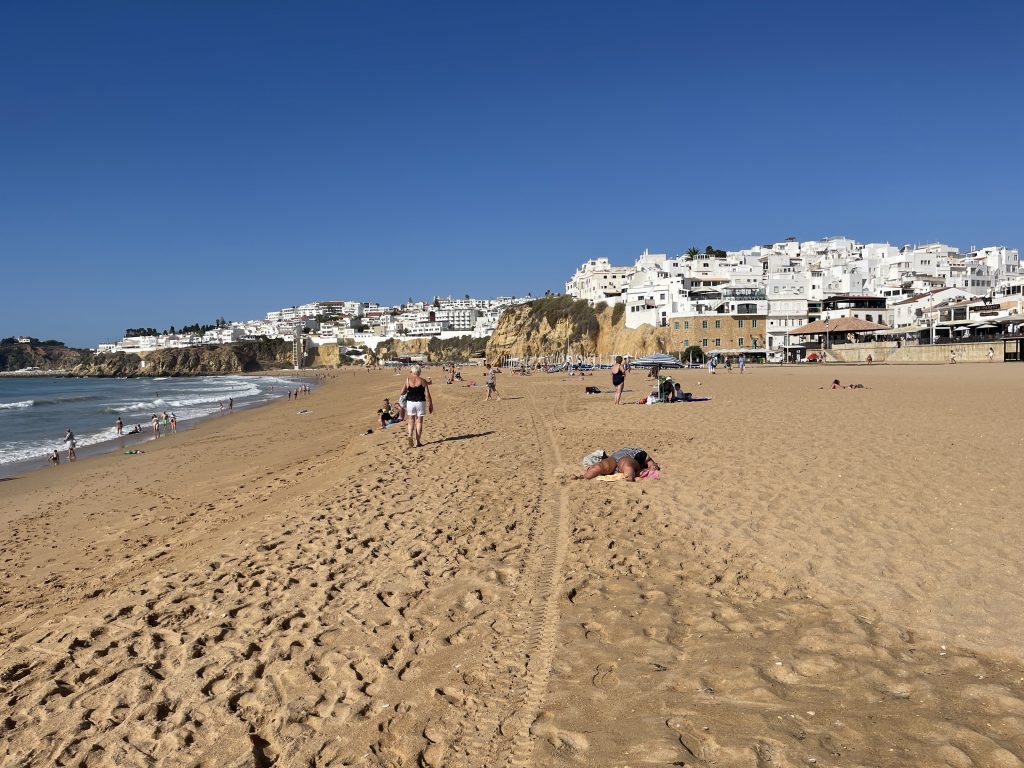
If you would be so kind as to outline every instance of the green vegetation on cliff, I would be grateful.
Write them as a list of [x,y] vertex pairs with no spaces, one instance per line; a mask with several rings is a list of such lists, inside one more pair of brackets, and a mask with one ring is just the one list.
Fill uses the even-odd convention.
[[449,339],[441,339],[436,337],[404,340],[396,339],[389,339],[380,343],[376,350],[376,357],[384,359],[426,354],[428,362],[466,362],[472,357],[481,355],[485,352],[488,338],[474,338],[467,335]]
[[553,327],[560,322],[567,323],[574,329],[567,340],[572,343],[597,334],[599,330],[599,324],[597,316],[598,310],[583,299],[578,300],[568,295],[562,295],[538,299],[523,305],[529,313],[529,318],[539,325],[541,319],[546,320],[549,327]]

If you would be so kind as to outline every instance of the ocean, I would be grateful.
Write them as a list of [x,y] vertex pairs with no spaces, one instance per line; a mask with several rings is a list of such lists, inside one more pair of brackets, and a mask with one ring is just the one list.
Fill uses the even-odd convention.
[[[63,462],[66,454],[64,439],[66,428],[72,428],[78,446],[100,446],[116,438],[115,419],[120,415],[126,433],[139,423],[147,436],[151,435],[151,417],[166,411],[176,414],[179,428],[187,427],[191,422],[220,412],[220,403],[233,397],[235,410],[260,404],[276,397],[281,397],[298,385],[290,379],[266,376],[229,376],[117,379],[39,377],[0,377],[0,471],[10,465],[41,460],[55,448],[60,449]],[[111,441],[110,449],[118,446]]]

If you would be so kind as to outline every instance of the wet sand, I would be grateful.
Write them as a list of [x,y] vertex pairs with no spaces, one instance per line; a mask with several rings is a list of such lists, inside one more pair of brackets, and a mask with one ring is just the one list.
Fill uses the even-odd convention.
[[[979,364],[923,367],[750,368],[746,374],[683,371],[683,387],[711,402],[657,406],[613,405],[610,394],[584,396],[584,385],[608,387],[607,374],[575,380],[556,375],[500,376],[501,402],[485,403],[483,387],[434,385],[437,413],[427,419],[424,449],[410,450],[398,428],[378,432],[372,416],[383,397],[396,395],[402,379],[389,372],[345,372],[307,397],[235,414],[146,445],[142,456],[106,455],[0,483],[0,765],[426,766],[1024,766],[1024,536],[1021,531],[1024,365]],[[586,452],[627,445],[646,448],[662,463],[662,479],[635,484],[572,481]],[[835,377],[869,386],[863,390],[819,390]],[[624,399],[639,399],[647,380],[633,372]]]

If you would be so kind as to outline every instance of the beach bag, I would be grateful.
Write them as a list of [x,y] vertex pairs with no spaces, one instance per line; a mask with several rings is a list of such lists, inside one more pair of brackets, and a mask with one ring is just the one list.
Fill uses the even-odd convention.
[[582,460],[583,466],[588,468],[596,464],[605,458],[607,453],[602,449],[598,449],[587,455]]

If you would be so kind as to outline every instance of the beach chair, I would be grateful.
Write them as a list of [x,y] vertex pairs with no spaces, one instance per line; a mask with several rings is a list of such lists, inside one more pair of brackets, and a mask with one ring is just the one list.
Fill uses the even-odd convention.
[[672,379],[668,376],[658,375],[658,385],[657,389],[658,395],[656,402],[661,403],[667,402],[665,394],[666,390],[666,382],[671,386]]

